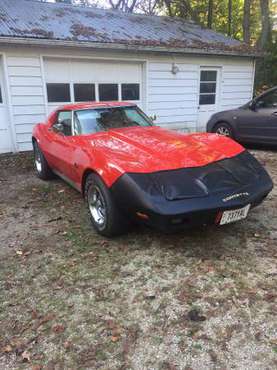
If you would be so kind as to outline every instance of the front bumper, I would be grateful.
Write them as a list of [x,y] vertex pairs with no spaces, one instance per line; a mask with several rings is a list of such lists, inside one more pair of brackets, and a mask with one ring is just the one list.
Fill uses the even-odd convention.
[[220,223],[220,213],[229,210],[238,209],[250,204],[252,208],[261,203],[272,189],[273,185],[269,176],[263,167],[256,161],[252,155],[245,151],[237,156],[201,167],[168,171],[152,174],[125,174],[118,179],[111,189],[117,203],[128,217],[139,220],[155,228],[165,231],[173,231],[203,225],[216,224]]

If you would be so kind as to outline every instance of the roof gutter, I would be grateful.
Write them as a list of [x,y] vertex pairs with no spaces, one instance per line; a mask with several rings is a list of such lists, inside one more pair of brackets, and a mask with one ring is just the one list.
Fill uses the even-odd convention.
[[250,53],[239,51],[229,51],[217,49],[209,49],[185,48],[181,48],[161,46],[154,46],[133,44],[113,43],[90,42],[84,41],[78,41],[64,40],[56,39],[56,40],[36,38],[14,37],[6,37],[0,36],[0,44],[17,45],[24,45],[46,47],[72,47],[85,48],[127,51],[139,51],[157,53],[163,53],[190,54],[194,54],[222,56],[222,55],[227,56],[244,57],[253,58],[262,57],[259,53],[254,52]]

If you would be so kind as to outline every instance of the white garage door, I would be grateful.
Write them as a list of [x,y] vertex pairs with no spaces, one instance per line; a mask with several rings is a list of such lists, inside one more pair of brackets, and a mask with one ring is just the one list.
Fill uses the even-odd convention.
[[57,106],[71,102],[102,101],[131,101],[141,106],[142,96],[142,64],[138,63],[128,63],[117,61],[102,61],[63,59],[55,58],[57,59],[45,59],[44,63],[45,69],[45,78],[49,112],[56,108]]
[[1,57],[0,59],[0,153],[10,152],[13,150],[11,137],[9,129],[9,120],[8,107],[6,99],[6,95],[4,81],[4,76],[2,62]]

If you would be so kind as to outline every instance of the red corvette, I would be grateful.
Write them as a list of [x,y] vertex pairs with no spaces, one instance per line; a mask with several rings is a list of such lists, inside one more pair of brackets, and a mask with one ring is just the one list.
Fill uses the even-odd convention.
[[152,121],[134,104],[114,102],[103,103],[86,103],[63,106],[51,114],[45,123],[37,124],[33,131],[33,142],[36,172],[40,178],[46,180],[55,173],[73,186],[84,195],[87,202],[92,224],[101,235],[110,236],[124,232],[130,221],[139,220],[149,225],[165,231],[207,224],[225,224],[245,218],[249,210],[260,203],[272,189],[272,182],[268,174],[255,158],[240,145],[228,138],[214,134],[194,134],[186,135],[153,126]]

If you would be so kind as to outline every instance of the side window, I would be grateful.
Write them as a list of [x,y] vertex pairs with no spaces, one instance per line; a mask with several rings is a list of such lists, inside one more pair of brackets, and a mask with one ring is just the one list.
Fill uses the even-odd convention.
[[202,70],[200,76],[200,86],[199,101],[199,105],[214,105],[216,102],[216,93],[217,75],[217,71],[213,70]]
[[258,98],[257,105],[256,103],[258,109],[264,108],[271,109],[277,108],[277,91],[274,91],[264,96],[259,99]]
[[101,117],[100,111],[96,110],[92,110],[90,109],[88,110],[84,110],[76,111],[74,114],[74,134],[76,135],[87,134],[97,132],[100,130],[99,125],[99,120]]
[[57,121],[53,126],[58,132],[62,132],[65,136],[71,136],[72,134],[72,112],[70,111],[59,111],[57,117]]

